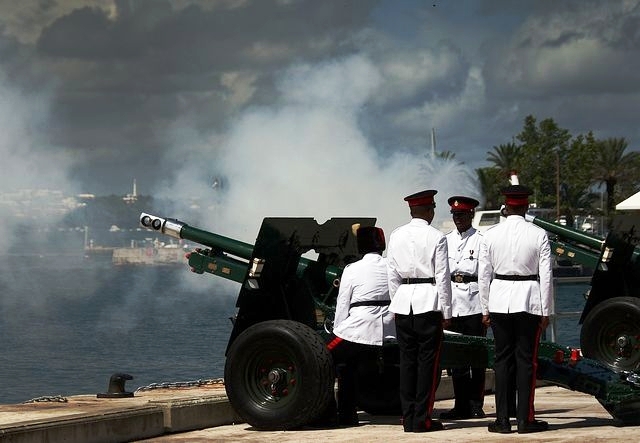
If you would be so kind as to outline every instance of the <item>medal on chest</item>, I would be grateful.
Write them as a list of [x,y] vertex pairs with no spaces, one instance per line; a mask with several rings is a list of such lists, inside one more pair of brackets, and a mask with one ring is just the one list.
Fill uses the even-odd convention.
[[472,248],[469,252],[470,254],[469,259],[472,260],[474,259],[473,254],[474,254],[474,250]]

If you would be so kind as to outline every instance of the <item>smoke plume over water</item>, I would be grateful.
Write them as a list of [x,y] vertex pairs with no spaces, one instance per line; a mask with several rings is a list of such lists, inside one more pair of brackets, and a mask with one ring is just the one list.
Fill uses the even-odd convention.
[[[35,220],[34,210],[41,208],[28,206],[28,199],[45,190],[71,192],[75,187],[67,177],[74,160],[62,149],[50,145],[45,135],[48,124],[48,94],[44,92],[26,94],[10,87],[5,80],[4,74],[0,71],[0,150],[0,192],[14,195],[11,199],[3,199],[0,209],[2,220],[0,227],[0,250],[4,252],[14,241],[14,231],[17,223],[33,222],[36,227],[44,221],[48,223],[55,221],[51,215],[45,220]],[[21,220],[6,216],[9,211],[25,214]],[[16,195],[24,195],[22,202]]]

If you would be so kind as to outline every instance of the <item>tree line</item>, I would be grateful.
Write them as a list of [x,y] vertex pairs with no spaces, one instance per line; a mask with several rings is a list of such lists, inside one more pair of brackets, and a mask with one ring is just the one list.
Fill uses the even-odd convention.
[[558,216],[563,216],[570,226],[576,215],[590,214],[604,216],[608,226],[617,204],[640,189],[640,152],[628,151],[628,142],[623,138],[596,139],[592,132],[574,136],[566,129],[560,128],[551,117],[537,123],[536,118],[530,115],[525,118],[523,130],[513,138],[512,142],[495,146],[486,155],[490,166],[475,170],[484,202],[484,209],[498,209],[502,200],[500,189],[506,185],[511,174],[516,171],[520,182],[535,191],[530,200],[541,208],[555,208]]

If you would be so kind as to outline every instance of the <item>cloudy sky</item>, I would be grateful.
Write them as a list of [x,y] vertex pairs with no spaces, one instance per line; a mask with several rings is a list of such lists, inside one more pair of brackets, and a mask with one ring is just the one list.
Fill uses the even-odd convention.
[[[477,196],[472,170],[486,165],[487,151],[520,133],[525,115],[552,119],[575,135],[592,130],[598,138],[625,137],[631,150],[639,149],[640,1],[408,0],[355,1],[331,0],[0,0],[0,179],[4,189],[43,187],[105,195],[130,193],[134,177],[140,194],[211,198],[213,180],[220,179],[239,214],[261,205],[277,212],[325,213],[333,214],[355,209],[372,212],[381,200],[399,200],[408,193],[430,187],[440,189],[439,199],[458,192]],[[437,150],[451,150],[465,167],[452,169],[429,159],[433,127]]]

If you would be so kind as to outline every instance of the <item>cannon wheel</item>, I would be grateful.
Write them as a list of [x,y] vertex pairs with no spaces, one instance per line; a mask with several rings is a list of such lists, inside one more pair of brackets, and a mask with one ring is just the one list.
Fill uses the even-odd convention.
[[582,327],[580,341],[583,354],[587,357],[604,363],[615,371],[632,371],[640,368],[640,299],[632,297],[616,297],[602,302],[596,305],[587,316]]
[[311,328],[301,323],[288,320],[273,320],[261,322],[250,327],[237,337],[230,348],[227,357],[224,374],[226,392],[231,404],[239,415],[255,428],[263,430],[281,430],[298,428],[320,417],[327,407],[333,396],[334,382],[335,378],[331,356],[320,336]]

